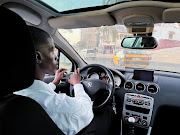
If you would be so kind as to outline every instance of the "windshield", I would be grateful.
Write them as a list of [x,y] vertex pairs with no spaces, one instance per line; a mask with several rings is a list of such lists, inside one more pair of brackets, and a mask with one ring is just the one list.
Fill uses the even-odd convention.
[[67,11],[72,10],[84,8],[93,7],[108,5],[112,5],[117,3],[125,1],[127,2],[127,0],[77,0],[79,1],[75,0],[35,0],[41,3],[43,3],[48,6],[59,12]]
[[[101,64],[108,67],[113,68],[119,69],[130,68],[140,68],[158,70],[168,71],[175,72],[180,72],[180,24],[176,23],[162,23],[158,24],[155,24],[152,36],[156,38],[158,44],[157,48],[154,49],[142,50],[122,48],[121,45],[123,38],[134,35],[127,33],[126,29],[123,25],[105,26],[93,28],[69,29],[67,30],[63,29],[59,29],[60,34],[66,39],[85,61],[89,64]],[[87,53],[89,52],[95,52],[93,53]]]

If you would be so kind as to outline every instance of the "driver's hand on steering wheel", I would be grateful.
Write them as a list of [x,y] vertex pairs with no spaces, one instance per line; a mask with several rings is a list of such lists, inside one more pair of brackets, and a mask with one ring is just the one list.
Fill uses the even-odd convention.
[[53,83],[56,85],[58,85],[60,81],[63,77],[66,72],[67,74],[67,69],[63,68],[59,69],[58,69],[55,74],[55,79],[54,77]]
[[79,69],[75,70],[73,74],[72,73],[69,80],[68,78],[68,82],[72,85],[74,85],[82,82],[81,81],[80,69],[78,68]]

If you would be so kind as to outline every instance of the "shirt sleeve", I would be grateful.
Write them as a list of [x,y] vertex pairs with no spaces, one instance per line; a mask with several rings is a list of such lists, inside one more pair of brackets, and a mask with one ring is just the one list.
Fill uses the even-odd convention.
[[91,122],[94,116],[92,108],[92,103],[91,99],[88,95],[84,90],[84,88],[82,84],[76,84],[73,86],[74,88],[75,97],[70,97],[64,94],[57,94],[53,95],[56,97],[52,98],[53,97],[46,98],[46,102],[47,101],[45,106],[50,106],[52,107],[47,107],[48,109],[48,111],[51,116],[51,117],[57,125],[62,131],[64,133],[69,135],[73,135],[76,134],[85,127]]
[[72,122],[75,122],[73,123],[79,126],[74,126],[77,128],[74,128],[75,132],[76,133],[77,133],[82,129],[88,125],[92,120],[94,116],[92,108],[93,103],[92,103],[91,99],[86,92],[85,92],[82,84],[75,84],[74,86],[74,90],[75,98],[78,102],[76,103],[80,104],[76,106],[79,106],[76,111],[72,117],[73,118]]
[[90,98],[86,92],[85,93],[84,88],[82,84],[75,84],[74,87],[74,91],[75,97],[80,97],[89,101],[91,104],[92,106],[92,102]]
[[50,89],[54,91],[56,89],[56,85],[53,83],[51,82],[47,85],[49,85]]

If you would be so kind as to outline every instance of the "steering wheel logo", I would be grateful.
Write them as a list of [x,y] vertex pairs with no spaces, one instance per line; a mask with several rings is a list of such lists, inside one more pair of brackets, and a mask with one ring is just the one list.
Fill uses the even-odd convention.
[[88,87],[92,87],[92,82],[88,82]]

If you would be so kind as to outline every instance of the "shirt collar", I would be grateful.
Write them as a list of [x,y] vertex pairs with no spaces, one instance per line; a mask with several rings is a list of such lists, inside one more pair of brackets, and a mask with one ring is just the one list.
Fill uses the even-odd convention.
[[34,80],[33,84],[27,89],[38,90],[50,90],[51,89],[48,84],[40,80]]

